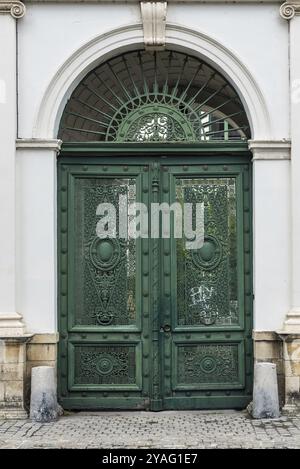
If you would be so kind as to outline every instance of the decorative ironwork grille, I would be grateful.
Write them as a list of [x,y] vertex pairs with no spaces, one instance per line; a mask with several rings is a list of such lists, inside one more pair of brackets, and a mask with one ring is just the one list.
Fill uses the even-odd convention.
[[206,63],[194,57],[182,53],[171,51],[152,52],[144,51],[135,51],[123,54],[107,61],[96,68],[85,77],[73,92],[64,110],[59,131],[59,138],[66,142],[98,141],[103,142],[191,142],[237,140],[247,140],[250,136],[250,128],[242,102],[230,83],[218,72]]

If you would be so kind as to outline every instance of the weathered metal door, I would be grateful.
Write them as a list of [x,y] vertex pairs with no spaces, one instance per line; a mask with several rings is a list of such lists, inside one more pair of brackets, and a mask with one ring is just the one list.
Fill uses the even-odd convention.
[[[221,159],[185,158],[142,158],[84,158],[84,165],[81,158],[62,157],[59,163],[59,284],[60,359],[59,386],[61,402],[65,408],[106,408],[187,409],[244,407],[251,399],[252,367],[251,334],[252,306],[251,267],[251,196],[250,165],[235,157],[224,165]],[[202,204],[204,211],[204,243],[200,249],[187,249],[187,236],[179,237],[175,232],[172,215],[170,237],[161,231],[158,237],[151,237],[151,209],[155,203],[171,204],[177,201],[182,209],[182,215],[185,220],[186,204]],[[111,203],[115,208],[115,220],[118,228],[125,209],[127,222],[130,218],[130,205],[141,201],[147,209],[149,223],[143,223],[141,237],[113,237],[101,239],[96,232],[99,219],[98,204]]]

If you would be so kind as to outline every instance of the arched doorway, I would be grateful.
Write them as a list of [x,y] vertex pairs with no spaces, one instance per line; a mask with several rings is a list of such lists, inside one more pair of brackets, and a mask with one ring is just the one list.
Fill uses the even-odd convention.
[[[67,408],[139,408],[164,409],[244,407],[251,399],[252,373],[251,329],[252,324],[251,213],[251,170],[247,148],[250,131],[248,120],[240,98],[225,78],[205,62],[184,53],[175,51],[149,52],[138,50],[120,55],[101,64],[84,78],[74,91],[65,107],[60,124],[59,136],[64,142],[59,164],[59,235],[60,359],[59,386],[62,405]],[[204,234],[200,247],[188,249],[189,237],[183,229],[180,237],[173,223],[176,203],[184,220],[191,206],[191,228],[197,226],[196,203],[203,216]],[[100,237],[97,228],[101,219],[99,204],[113,204],[118,236]],[[161,207],[160,224],[165,208],[171,206],[171,231],[164,233],[165,226],[153,231],[152,208]],[[132,226],[132,208],[137,203],[146,211],[138,227],[142,232],[140,237],[129,233]],[[126,224],[125,234],[120,235],[121,220]],[[106,229],[111,221],[109,214]]]

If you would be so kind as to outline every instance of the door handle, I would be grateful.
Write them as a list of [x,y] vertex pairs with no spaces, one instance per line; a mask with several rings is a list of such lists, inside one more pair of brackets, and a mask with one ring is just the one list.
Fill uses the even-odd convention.
[[161,327],[160,331],[163,332],[167,333],[170,332],[171,332],[171,326],[168,324],[166,324],[162,326]]

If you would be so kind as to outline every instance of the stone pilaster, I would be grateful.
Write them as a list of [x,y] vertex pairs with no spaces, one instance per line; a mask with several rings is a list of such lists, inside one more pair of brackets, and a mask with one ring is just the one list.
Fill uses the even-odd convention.
[[292,243],[291,256],[292,274],[291,297],[291,306],[286,316],[282,331],[277,332],[283,343],[283,358],[285,378],[285,403],[284,410],[289,411],[300,410],[300,202],[300,187],[299,183],[300,173],[300,135],[299,131],[300,125],[300,63],[299,59],[300,51],[300,0],[289,0],[281,6],[280,11],[282,18],[290,21],[289,33],[290,35],[290,98],[291,118],[290,122],[291,134],[291,182],[290,186],[291,190],[290,194],[291,206],[291,239]]
[[24,381],[26,370],[26,344],[31,336],[25,333],[25,326],[22,319],[22,315],[17,311],[16,300],[16,192],[15,174],[16,170],[15,158],[16,154],[15,144],[17,128],[17,95],[16,90],[17,80],[16,59],[17,55],[16,32],[16,20],[23,17],[25,13],[25,5],[19,1],[7,2],[0,0],[0,123],[0,139],[1,143],[0,160],[0,170],[2,177],[0,192],[0,208],[1,218],[0,243],[1,247],[0,254],[0,418],[28,418],[24,406]]
[[15,221],[16,217],[15,210],[15,144],[17,124],[16,63],[17,50],[16,39],[16,20],[25,15],[25,5],[19,1],[5,2],[0,0],[0,123],[0,139],[1,143],[0,160],[0,171],[2,178],[0,189],[0,209],[1,217],[0,244],[1,248],[0,253],[0,336],[21,336],[24,332],[24,326],[21,315],[16,311],[16,254],[15,249],[16,241],[15,232],[16,234]]
[[299,202],[300,198],[300,187],[299,183],[300,173],[300,135],[299,131],[300,125],[300,63],[299,59],[300,51],[300,0],[289,0],[282,5],[280,9],[280,13],[282,17],[290,21],[290,26],[289,30],[290,34],[290,96],[291,118],[290,122],[291,132],[291,216],[292,254],[291,258],[292,264],[292,278],[291,307],[287,314],[284,328],[285,332],[300,333],[300,206]]

